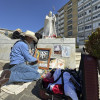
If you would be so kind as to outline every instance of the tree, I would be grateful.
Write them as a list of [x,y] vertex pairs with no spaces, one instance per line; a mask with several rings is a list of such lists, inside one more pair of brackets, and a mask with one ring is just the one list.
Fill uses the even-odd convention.
[[89,36],[88,35],[89,40],[87,40],[85,45],[86,49],[87,52],[91,55],[99,59],[100,59],[100,28],[97,28],[95,32],[91,32],[93,33]]

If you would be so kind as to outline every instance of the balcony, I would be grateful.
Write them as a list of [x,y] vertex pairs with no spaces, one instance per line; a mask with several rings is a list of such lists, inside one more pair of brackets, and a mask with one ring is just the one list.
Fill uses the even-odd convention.
[[58,12],[58,16],[62,15],[64,12],[64,10],[60,11],[62,12]]
[[64,19],[64,13],[62,16],[58,17],[58,20],[63,19]]

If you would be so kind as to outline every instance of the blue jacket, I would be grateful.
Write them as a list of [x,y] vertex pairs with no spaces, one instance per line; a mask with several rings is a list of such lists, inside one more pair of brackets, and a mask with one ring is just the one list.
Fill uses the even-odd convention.
[[12,49],[10,55],[10,65],[14,64],[18,64],[23,63],[27,61],[29,62],[33,62],[37,60],[37,59],[32,56],[31,55],[29,52],[29,47],[27,42],[23,41],[19,41],[16,43],[15,44]]

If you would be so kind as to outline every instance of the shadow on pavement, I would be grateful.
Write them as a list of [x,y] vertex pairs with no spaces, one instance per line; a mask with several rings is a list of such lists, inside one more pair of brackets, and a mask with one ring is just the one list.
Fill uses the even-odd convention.
[[10,64],[9,63],[5,63],[3,67],[3,71],[5,69],[9,69],[10,68]]
[[36,81],[36,84],[33,88],[31,92],[32,92],[32,94],[39,98],[41,100],[42,100],[40,97],[39,93],[40,87],[40,80]]

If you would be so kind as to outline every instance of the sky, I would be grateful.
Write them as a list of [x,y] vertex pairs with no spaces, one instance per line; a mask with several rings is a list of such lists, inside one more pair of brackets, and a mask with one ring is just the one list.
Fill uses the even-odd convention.
[[[35,32],[36,32],[42,28],[43,27],[44,27],[45,16],[49,14],[49,11],[51,11],[55,14],[56,14],[58,10],[66,4],[69,0],[0,0],[0,28],[11,30],[17,30],[15,29],[19,28],[24,32],[28,30]],[[55,11],[53,11],[53,8],[55,8]]]

